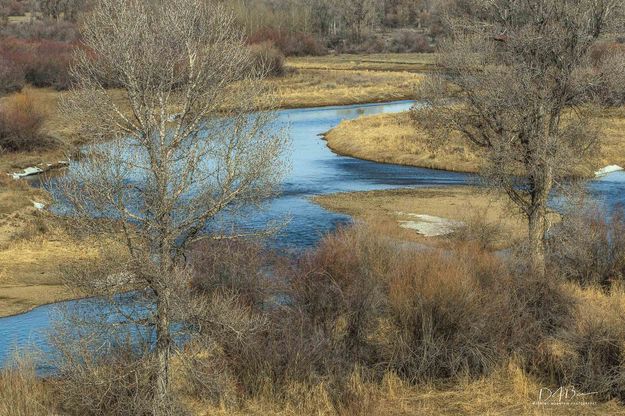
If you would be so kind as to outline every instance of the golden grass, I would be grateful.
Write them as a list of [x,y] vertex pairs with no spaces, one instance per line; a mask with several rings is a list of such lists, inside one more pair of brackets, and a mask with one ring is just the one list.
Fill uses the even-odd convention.
[[268,81],[276,87],[280,106],[284,108],[294,108],[353,104],[399,100],[412,98],[416,87],[422,79],[422,75],[409,72],[377,71],[369,70],[302,69],[289,74],[283,78],[275,79]]
[[321,385],[305,390],[293,385],[293,400],[285,403],[278,402],[269,396],[247,401],[238,409],[222,406],[211,406],[189,398],[186,403],[196,416],[221,415],[286,415],[298,415],[391,416],[425,415],[432,416],[463,415],[488,415],[493,416],[526,415],[530,416],[549,415],[589,415],[625,415],[625,408],[615,401],[586,405],[577,404],[540,406],[535,404],[541,387],[556,388],[552,386],[544,386],[523,371],[512,359],[508,364],[492,374],[476,381],[469,381],[451,386],[413,386],[391,373],[387,373],[381,383],[369,383],[362,380],[357,375],[353,376],[349,387],[352,400],[345,408],[337,409],[332,405],[330,386]]
[[[457,135],[452,136],[447,143],[435,149],[427,146],[431,136],[413,123],[408,112],[394,114],[385,114],[369,116],[343,122],[326,134],[327,145],[336,153],[372,161],[462,172],[476,172],[480,171],[481,158],[478,151],[472,148],[467,142]],[[600,139],[600,153],[590,164],[595,171],[604,166],[615,164],[625,167],[625,107],[606,111],[598,119],[604,130]],[[587,171],[579,174],[588,175]]]
[[[589,405],[562,405],[540,406],[535,404],[540,388],[554,386],[544,386],[523,371],[512,359],[509,364],[490,375],[475,381],[469,381],[453,386],[413,386],[389,372],[380,383],[365,382],[355,374],[350,381],[349,390],[353,397],[351,403],[346,408],[336,409],[331,400],[331,387],[323,384],[314,387],[292,386],[292,399],[285,402],[272,397],[262,397],[244,402],[237,408],[221,405],[211,405],[192,397],[185,397],[183,402],[193,415],[254,416],[277,415],[286,416],[314,415],[369,416],[405,416],[418,414],[431,416],[464,415],[482,415],[499,416],[520,415],[535,416],[552,415],[572,416],[625,415],[625,408],[614,401]],[[53,396],[53,391],[44,380],[37,378],[30,368],[23,366],[14,371],[0,372],[0,414],[8,416],[31,416],[56,414],[55,407],[58,398]]]
[[478,220],[501,230],[504,240],[497,244],[498,247],[510,246],[520,239],[525,237],[527,228],[526,224],[521,216],[510,216],[511,208],[505,197],[486,192],[483,188],[468,187],[450,187],[406,189],[342,193],[312,197],[313,201],[327,209],[351,215],[379,229],[380,233],[403,240],[436,245],[449,241],[444,237],[423,237],[413,230],[401,228],[398,221],[412,219],[408,214],[422,214],[435,216],[470,224]]
[[338,154],[345,155],[378,162],[415,166],[427,168],[466,172],[478,172],[480,167],[480,158],[476,152],[468,147],[465,141],[458,137],[451,137],[449,142],[436,149],[428,148],[429,135],[424,131],[416,129],[409,112],[395,114],[385,114],[362,117],[357,119],[344,121],[325,135],[329,147]]
[[25,236],[15,239],[0,250],[0,317],[24,312],[40,305],[69,299],[76,296],[64,285],[61,278],[61,267],[70,262],[91,262],[97,259],[98,253],[94,248],[94,244],[76,241],[70,238],[61,231],[52,227],[43,234]]
[[300,69],[351,70],[368,70],[420,72],[432,70],[435,64],[435,54],[421,53],[381,53],[377,54],[349,54],[331,55],[316,57],[292,57],[287,60],[287,65],[293,68]]
[[53,398],[50,390],[42,379],[36,377],[34,370],[29,366],[22,364],[15,369],[5,370],[0,372],[0,414],[4,416],[49,416],[55,414],[52,404]]
[[[48,213],[36,210],[30,202],[25,206],[17,202],[30,193],[44,194],[43,191],[29,189],[11,199],[17,203],[12,207],[16,210],[8,214],[0,214],[0,317],[25,312],[37,306],[74,298],[75,294],[62,283],[62,268],[70,263],[91,263],[99,258],[99,248],[105,244],[108,250],[122,250],[118,243],[110,242],[103,242],[92,239],[77,240],[66,233],[56,217]],[[28,186],[18,182],[15,186]]]

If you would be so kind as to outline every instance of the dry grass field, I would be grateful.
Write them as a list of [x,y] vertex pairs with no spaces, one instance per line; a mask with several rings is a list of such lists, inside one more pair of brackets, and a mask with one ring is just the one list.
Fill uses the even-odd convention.
[[422,78],[422,75],[410,72],[402,71],[354,70],[326,69],[297,69],[285,77],[267,81],[276,87],[279,105],[283,108],[294,108],[342,105],[410,99]]
[[488,230],[490,234],[481,237],[493,240],[488,243],[499,249],[509,246],[525,236],[526,226],[521,216],[509,216],[511,208],[506,199],[475,187],[456,187],[424,188],[341,193],[314,197],[313,201],[329,210],[347,214],[378,229],[380,233],[399,240],[437,246],[446,244],[453,240],[453,236],[425,237],[413,230],[400,227],[400,222],[413,220],[415,215],[425,215],[434,216],[465,224],[462,238],[467,238],[466,231]]
[[331,55],[316,57],[289,58],[287,62],[288,66],[299,70],[311,70],[311,69],[356,71],[362,70],[392,72],[400,71],[417,72],[424,72],[434,69],[435,63],[435,54],[427,53],[407,53],[403,54],[397,53],[388,53],[386,54],[353,54]]
[[480,159],[476,153],[467,146],[465,141],[458,137],[451,138],[448,143],[435,150],[428,146],[429,137],[427,133],[416,128],[408,112],[396,114],[386,114],[363,117],[353,120],[344,121],[325,135],[329,147],[336,153],[372,161],[464,172],[475,172],[479,170]]
[[[325,135],[328,145],[336,153],[373,161],[463,172],[479,172],[481,160],[478,152],[470,147],[461,137],[451,137],[447,143],[434,149],[427,145],[431,138],[427,132],[418,129],[411,120],[410,114],[408,112],[397,114],[386,114],[363,117],[355,120],[344,121]],[[604,134],[601,139],[599,156],[591,164],[593,171],[605,166],[615,164],[625,167],[625,109],[621,108],[603,113],[597,120],[604,129]],[[582,170],[579,174],[588,175],[593,173]]]

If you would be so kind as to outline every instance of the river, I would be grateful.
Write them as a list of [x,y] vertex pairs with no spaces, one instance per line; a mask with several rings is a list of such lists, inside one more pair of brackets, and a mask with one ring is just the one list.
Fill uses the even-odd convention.
[[[348,216],[330,212],[311,202],[309,198],[314,195],[351,191],[360,191],[425,186],[466,185],[472,183],[475,176],[466,174],[376,163],[337,155],[330,150],[320,135],[334,127],[343,120],[352,119],[365,115],[405,111],[411,107],[412,101],[386,103],[288,110],[278,112],[278,124],[287,125],[292,142],[291,170],[284,181],[281,195],[269,202],[266,210],[250,219],[251,223],[244,225],[253,227],[265,223],[269,220],[289,218],[288,224],[275,238],[273,245],[283,248],[299,250],[313,246],[322,235],[351,220]],[[16,351],[25,351],[30,345],[46,351],[46,330],[50,328],[57,314],[55,305],[45,305],[23,314],[0,319],[0,367],[4,366]],[[606,201],[611,208],[625,199],[625,174],[618,172],[592,182],[589,186],[592,194]],[[62,304],[71,305],[82,301],[70,301]]]

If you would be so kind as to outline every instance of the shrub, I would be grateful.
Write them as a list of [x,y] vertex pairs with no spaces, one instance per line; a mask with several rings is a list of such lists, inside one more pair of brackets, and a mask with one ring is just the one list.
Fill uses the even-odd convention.
[[427,37],[419,33],[408,30],[397,31],[392,37],[389,46],[389,52],[400,53],[420,53],[433,52],[429,41]]
[[25,82],[25,76],[23,70],[16,65],[15,63],[0,57],[0,95],[21,91]]
[[600,66],[602,62],[611,57],[615,55],[620,55],[625,54],[625,45],[617,42],[601,42],[594,45],[591,50],[590,55],[591,61],[594,66]]
[[618,399],[621,403],[625,401],[625,313],[623,306],[625,299],[625,290],[620,286],[607,295],[598,289],[585,289],[573,288],[579,300],[574,312],[576,319],[549,341],[545,343],[536,358],[537,364],[533,369],[539,371],[543,378],[558,386],[574,386],[579,393],[597,393],[587,397],[587,401]]
[[34,49],[35,54],[29,64],[26,65],[26,80],[36,87],[52,87],[58,90],[64,90],[70,87],[70,80],[69,69],[74,46],[60,42],[47,40],[43,40],[38,43]]
[[192,249],[189,255],[189,259],[195,271],[191,284],[194,292],[210,298],[215,293],[239,295],[246,304],[260,309],[271,291],[271,283],[263,273],[263,268],[271,259],[271,254],[257,243],[233,240],[209,241],[199,241]]
[[13,38],[17,38],[27,40],[40,40],[44,39],[68,43],[74,43],[80,40],[80,33],[76,24],[67,21],[53,20],[37,20],[30,22],[14,25],[8,25],[0,30],[0,37]]
[[250,47],[255,67],[260,71],[274,77],[278,77],[285,74],[284,59],[284,55],[270,42],[262,42],[264,43],[255,44]]
[[[466,377],[479,377],[501,366],[513,355],[526,356],[529,363],[541,344],[569,322],[571,301],[558,283],[540,282],[530,276],[513,276],[510,266],[494,255],[470,245],[444,251],[405,248],[364,227],[340,230],[324,239],[319,246],[285,269],[273,269],[273,279],[284,283],[281,295],[265,295],[265,302],[249,302],[239,282],[245,276],[256,276],[257,256],[232,253],[223,257],[218,249],[200,251],[214,260],[227,258],[227,273],[210,271],[210,276],[229,276],[223,285],[227,290],[211,290],[205,321],[197,326],[203,328],[202,335],[191,347],[195,361],[190,367],[193,379],[203,381],[193,384],[193,391],[216,402],[238,403],[241,398],[266,394],[276,400],[288,400],[294,386],[317,386],[323,383],[332,391],[335,411],[353,400],[347,384],[355,372],[373,380],[380,380],[388,370],[411,382],[457,381]],[[200,273],[210,270],[224,270],[212,260],[195,266]]]
[[[128,347],[109,352],[106,356],[94,357],[95,353],[84,350],[77,350],[65,356],[66,361],[57,376],[53,381],[53,390],[59,397],[60,407],[66,415],[87,416],[123,416],[127,415],[148,416],[153,414],[152,407],[152,377],[154,377],[156,365],[149,357],[142,357]],[[171,400],[162,414],[177,416],[187,414],[180,405]]]
[[625,213],[622,208],[617,208],[609,217],[604,211],[594,208],[572,212],[564,217],[562,222],[556,226],[549,239],[548,250],[548,264],[551,274],[561,276],[585,286],[592,285],[598,285],[609,290],[613,283],[618,281],[622,282],[625,277]]
[[0,148],[9,151],[29,151],[50,145],[50,140],[42,134],[41,130],[44,120],[43,114],[38,110],[31,97],[26,94],[19,94],[10,98],[7,103],[0,107]]
[[267,42],[272,42],[285,56],[303,56],[307,55],[316,56],[324,55],[328,52],[319,41],[311,35],[299,32],[289,32],[277,29],[267,27],[259,30],[248,37],[248,44],[255,44]]
[[69,67],[72,57],[74,46],[63,42],[48,40],[26,40],[14,38],[6,38],[0,46],[0,58],[24,73],[25,80],[37,87],[52,87],[60,90],[67,89],[70,85]]
[[0,16],[24,16],[26,11],[26,1],[6,0],[0,0]]

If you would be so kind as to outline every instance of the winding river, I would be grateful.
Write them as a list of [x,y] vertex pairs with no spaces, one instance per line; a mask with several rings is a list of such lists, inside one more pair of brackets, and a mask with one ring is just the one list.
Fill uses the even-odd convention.
[[[290,218],[289,223],[275,239],[274,246],[297,250],[313,246],[322,235],[350,221],[350,217],[327,211],[310,201],[309,196],[339,192],[360,191],[422,186],[464,185],[472,183],[474,176],[466,174],[376,163],[337,155],[330,150],[319,136],[334,127],[343,120],[352,119],[365,115],[405,111],[412,106],[411,100],[388,103],[287,110],[279,111],[278,118],[279,124],[288,124],[288,130],[292,140],[291,171],[284,182],[282,195],[270,201],[266,210],[252,219],[248,226],[265,223],[271,219]],[[54,305],[46,305],[23,314],[0,319],[0,367],[5,366],[16,351],[23,351],[31,345],[46,351],[46,330],[51,327],[57,313]],[[605,200],[609,208],[625,200],[625,173],[613,173],[589,184],[591,193],[597,197]],[[62,304],[73,305],[82,301],[70,301]]]

